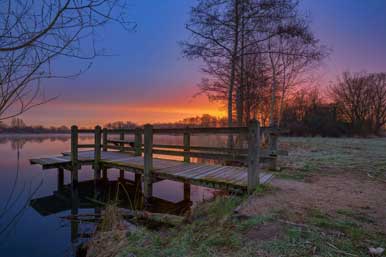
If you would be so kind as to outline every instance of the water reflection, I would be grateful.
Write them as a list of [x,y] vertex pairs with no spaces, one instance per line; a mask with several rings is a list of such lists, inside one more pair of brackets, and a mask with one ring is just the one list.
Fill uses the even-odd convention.
[[[50,170],[42,171],[39,166],[30,166],[28,159],[32,157],[50,155],[69,150],[69,135],[45,135],[29,136],[16,135],[8,136],[0,135],[0,193],[0,206],[4,207],[12,190],[16,175],[18,174],[17,185],[14,190],[18,196],[17,200],[5,218],[10,218],[17,214],[21,207],[25,207],[10,231],[3,239],[0,245],[0,255],[9,257],[76,256],[80,245],[94,232],[95,225],[74,220],[63,219],[62,216],[67,216],[94,213],[100,213],[103,208],[103,203],[118,199],[119,207],[142,209],[143,195],[138,177],[128,172],[122,175],[118,170],[110,170],[104,178],[94,183],[92,167],[83,167],[79,174],[78,192],[74,193],[71,189],[69,171]],[[212,196],[212,190],[192,185],[189,191],[182,183],[165,180],[155,183],[153,187],[154,200],[150,207],[152,212],[166,212],[174,214],[181,214],[189,210],[191,205]],[[82,145],[93,142],[93,136],[82,136],[79,141]],[[30,200],[32,191],[34,198]],[[24,206],[30,202],[31,206]]]
[[[113,202],[117,203],[118,207],[133,210],[144,210],[143,199],[143,193],[141,189],[141,180],[131,180],[120,177],[116,180],[111,181],[106,178],[101,179],[97,181],[93,180],[80,181],[76,189],[70,185],[60,185],[60,178],[58,181],[57,189],[51,195],[37,198],[31,200],[31,207],[35,210],[42,216],[47,216],[62,213],[69,211],[71,215],[64,218],[70,221],[71,235],[69,240],[78,254],[83,255],[82,245],[90,236],[93,230],[90,231],[90,224],[82,224],[81,220],[77,218],[81,209],[88,210],[88,215],[92,216],[92,214],[98,217],[106,203]],[[159,213],[167,213],[177,215],[181,215],[189,211],[192,204],[190,197],[190,189],[188,194],[185,187],[183,199],[178,202],[174,202],[156,197],[152,198],[151,205],[147,207],[148,211]],[[61,177],[60,170],[57,177]]]
[[[10,135],[4,134],[0,136],[0,144],[5,144],[10,143],[11,145],[12,150],[18,150],[22,149],[25,144],[29,142],[34,143],[40,143],[57,142],[55,141],[63,142],[67,142],[71,139],[69,134],[48,134],[50,135],[44,134],[14,134]],[[85,139],[91,139],[94,137],[91,135],[83,135],[82,138]]]

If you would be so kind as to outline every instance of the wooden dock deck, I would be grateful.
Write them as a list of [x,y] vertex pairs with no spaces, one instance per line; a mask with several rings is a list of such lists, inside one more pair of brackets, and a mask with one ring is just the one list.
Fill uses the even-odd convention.
[[[154,158],[153,163],[152,175],[154,180],[165,179],[186,183],[214,188],[235,191],[247,191],[247,178],[248,172],[247,167],[242,167],[215,165],[192,163],[187,163],[179,161]],[[126,153],[120,152],[101,152],[101,158],[100,163],[103,168],[114,168],[132,172],[139,174],[143,174],[144,168],[144,156],[130,156]],[[63,155],[57,156],[37,158],[30,160],[31,164],[36,164],[41,165],[44,169],[48,169],[61,167],[65,168],[70,167],[71,163],[70,153],[63,153]],[[94,151],[83,151],[78,153],[80,165],[90,165],[94,163]],[[272,178],[272,174],[268,173],[260,173],[260,183],[266,183]]]
[[[41,165],[43,169],[58,168],[58,184],[63,182],[63,170],[71,171],[72,183],[75,187],[78,182],[78,172],[82,166],[91,165],[94,170],[94,180],[101,179],[101,170],[106,177],[108,169],[119,169],[122,178],[125,171],[136,173],[136,180],[142,181],[145,199],[152,197],[152,184],[165,179],[184,183],[187,192],[190,184],[225,190],[241,192],[253,192],[259,183],[268,183],[273,175],[267,171],[262,172],[260,163],[268,160],[271,169],[276,169],[277,155],[281,153],[277,149],[277,140],[278,134],[277,130],[270,128],[260,128],[259,124],[255,119],[247,127],[225,128],[154,128],[150,125],[145,125],[144,128],[108,130],[98,126],[92,130],[82,130],[73,125],[71,132],[71,151],[54,156],[35,158],[30,160],[31,164]],[[245,140],[247,148],[242,148],[243,144],[238,144],[239,148],[229,148],[198,146],[192,146],[190,142],[191,135],[219,135],[217,134],[234,135]],[[153,144],[153,135],[170,135],[183,137],[183,145],[167,145]],[[79,133],[92,133],[96,136],[93,144],[78,144]],[[218,165],[198,163],[192,163],[191,158],[218,160],[227,165]],[[267,149],[262,149],[260,145],[260,138],[263,133],[269,138],[269,145]],[[125,135],[134,135],[134,141],[125,140]],[[109,135],[119,136],[119,140],[109,137]],[[177,157],[184,161],[170,160]],[[166,155],[167,159],[159,158]]]

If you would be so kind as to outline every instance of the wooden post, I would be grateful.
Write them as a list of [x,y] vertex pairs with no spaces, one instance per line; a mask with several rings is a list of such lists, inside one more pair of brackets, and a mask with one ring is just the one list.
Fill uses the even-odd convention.
[[103,128],[103,151],[107,151],[107,145],[108,133],[106,128]]
[[[120,174],[119,172],[119,177],[120,179],[124,179],[124,170],[122,169],[119,170]],[[124,141],[124,137],[125,135],[123,131],[120,132],[120,136],[119,138],[121,141]],[[120,147],[121,147],[119,151],[122,152],[124,152],[124,143],[122,142],[120,143]]]
[[276,131],[274,131],[269,133],[269,154],[272,158],[273,157],[270,161],[269,169],[273,171],[276,171],[277,169],[277,150],[278,136]]
[[153,159],[152,153],[153,143],[153,129],[152,125],[148,124],[147,123],[144,127],[144,190],[145,204],[148,204],[152,196],[152,179]]
[[[190,134],[189,132],[185,132],[183,136],[183,144],[184,144],[183,148],[184,152],[184,162],[186,163],[190,163]],[[184,183],[184,200],[189,201],[190,201],[190,184],[188,183]]]
[[140,192],[142,190],[141,188],[142,180],[141,182],[142,175],[137,173],[135,173],[135,177],[134,181],[135,185],[137,191],[137,188]]
[[260,137],[260,126],[258,121],[254,119],[254,120],[250,121],[250,123],[248,129],[248,184],[247,182],[248,188],[248,193],[252,193],[255,189],[256,187],[259,183],[259,149],[260,141],[259,143]]
[[107,168],[103,167],[102,170],[102,179],[103,179],[107,180],[108,178],[107,172]]
[[188,183],[184,183],[183,188],[184,192],[183,190],[184,194],[184,201],[190,201],[191,191],[191,185]]
[[[136,128],[135,131],[135,139],[134,143],[135,151],[135,156],[142,156],[142,129],[140,128]],[[142,190],[141,189],[141,181],[142,175],[137,173],[135,173],[135,181],[136,189]]]
[[[103,128],[102,131],[102,151],[106,152],[108,149],[107,150],[107,145],[108,133],[107,128]],[[107,168],[103,167],[101,167],[102,171],[102,179],[107,179]]]
[[[124,141],[124,133],[122,130],[120,133],[120,138],[119,138],[121,141]],[[120,144],[121,149],[120,147],[120,152],[123,152],[124,150],[124,143],[122,142]]]
[[71,162],[72,166],[71,177],[71,184],[73,189],[76,190],[77,190],[78,184],[78,171],[79,167],[78,158],[78,127],[74,125],[74,126],[71,127]]
[[94,154],[94,178],[95,180],[100,179],[101,173],[101,164],[100,166],[101,158],[101,137],[102,131],[100,126],[97,126],[95,127],[94,136],[95,149]]
[[[78,213],[79,202],[78,187],[78,171],[79,167],[78,158],[78,127],[74,125],[74,126],[71,127],[71,162],[72,166],[71,177],[71,191],[72,195],[71,214],[73,215],[77,215]],[[74,242],[78,237],[78,222],[74,221],[75,222],[71,222],[71,241]]]
[[184,147],[183,145],[184,149],[183,149],[184,151],[184,162],[189,163],[190,161],[190,134],[189,132],[185,132],[183,136],[183,141]]
[[134,144],[135,150],[135,156],[141,156],[142,154],[142,132],[140,128],[136,128],[135,131],[135,140]]
[[62,168],[58,168],[57,186],[57,190],[60,191],[63,189],[64,185],[64,169]]

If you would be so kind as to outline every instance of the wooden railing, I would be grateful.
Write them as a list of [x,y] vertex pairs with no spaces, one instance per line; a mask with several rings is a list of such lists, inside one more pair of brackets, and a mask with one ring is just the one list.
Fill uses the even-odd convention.
[[[262,153],[265,158],[270,158],[271,168],[276,169],[277,143],[278,134],[276,129],[270,128],[261,128],[258,121],[252,120],[247,127],[193,128],[155,128],[149,123],[142,128],[130,129],[101,129],[100,125],[92,129],[79,129],[73,125],[71,129],[71,160],[73,168],[77,171],[79,169],[78,158],[78,149],[90,148],[94,148],[94,169],[96,177],[100,177],[101,163],[101,151],[116,150],[114,151],[126,152],[135,156],[144,156],[144,180],[145,184],[144,193],[151,195],[151,174],[153,167],[153,154],[183,157],[184,162],[189,162],[192,157],[211,159],[234,160],[242,161],[248,168],[248,191],[253,190],[259,182],[259,174],[258,169],[260,157]],[[233,148],[198,146],[191,146],[191,135],[220,135],[218,134],[226,135],[233,134],[240,135],[244,134],[243,138],[247,138],[247,148]],[[183,136],[183,145],[158,144],[154,144],[154,135],[170,135]],[[78,136],[82,133],[94,133],[94,144],[78,144]],[[260,135],[265,132],[269,137],[269,147],[267,151],[260,148]],[[125,135],[134,135],[134,141],[125,141]],[[119,140],[114,140],[109,138],[109,135],[119,135]]]

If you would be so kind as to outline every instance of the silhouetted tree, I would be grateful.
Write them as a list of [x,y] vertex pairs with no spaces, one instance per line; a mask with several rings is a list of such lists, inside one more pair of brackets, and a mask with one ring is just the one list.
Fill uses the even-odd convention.
[[[47,102],[53,99],[45,97],[41,89],[41,79],[75,76],[89,68],[92,59],[104,53],[97,49],[94,42],[96,30],[110,21],[115,21],[121,24],[127,29],[132,28],[132,23],[126,20],[125,10],[126,0],[26,0],[20,1],[6,0],[0,2],[0,120],[16,116],[36,106]],[[86,60],[86,64],[81,71],[73,74],[59,74],[54,72],[53,62],[59,57]]]
[[[283,62],[283,56],[289,55],[293,56],[292,63],[297,66],[309,64],[313,60],[317,60],[320,56],[318,41],[314,37],[309,28],[308,24],[297,11],[297,1],[286,0],[200,0],[196,7],[192,8],[190,20],[186,28],[192,33],[192,39],[182,43],[185,57],[201,59],[205,64],[203,71],[209,76],[203,79],[200,85],[201,92],[206,93],[210,100],[219,100],[224,102],[227,107],[228,121],[228,126],[232,126],[234,117],[236,117],[237,125],[241,125],[252,117],[265,116],[258,108],[265,109],[267,104],[272,107],[270,115],[273,116],[273,111],[276,104],[277,84],[280,82],[278,76],[283,73],[283,65],[289,66],[289,59],[281,66],[279,61]],[[267,83],[272,85],[271,91],[269,95],[271,99],[267,101]],[[289,69],[284,73],[288,75]],[[275,65],[272,64],[275,58]]]
[[371,107],[374,100],[373,97],[374,93],[373,93],[369,83],[369,77],[364,73],[357,73],[353,74],[346,72],[337,80],[337,82],[330,87],[330,94],[333,101],[338,105],[338,113],[341,119],[349,123],[352,131],[355,133],[361,133],[371,130],[371,120],[372,112]]
[[373,130],[375,134],[379,134],[382,127],[384,127],[386,123],[386,73],[379,73],[377,74],[372,74],[368,77],[370,89],[372,93],[372,99],[371,103],[372,115]]

